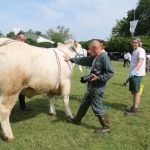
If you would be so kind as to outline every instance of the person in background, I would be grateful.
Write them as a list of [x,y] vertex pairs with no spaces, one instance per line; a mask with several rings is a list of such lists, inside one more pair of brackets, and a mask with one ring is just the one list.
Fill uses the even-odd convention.
[[91,72],[91,73],[93,77],[90,81],[90,87],[87,92],[82,101],[78,111],[76,117],[70,120],[69,122],[75,124],[80,125],[82,119],[85,115],[87,111],[91,104],[92,108],[93,112],[94,112],[95,116],[97,116],[102,127],[101,129],[97,129],[96,128],[95,133],[99,134],[110,133],[111,131],[108,119],[108,117],[103,108],[102,98],[106,88],[106,84],[109,79],[113,77],[114,73],[114,72],[109,56],[105,53],[104,53],[100,42],[96,40],[95,40],[91,42],[89,48],[91,52],[92,56],[77,58],[70,58],[66,56],[64,56],[64,60],[66,61],[70,61],[70,62],[85,66],[90,66],[92,71],[94,69],[95,69],[101,73],[98,75],[96,75]]
[[103,52],[105,52],[107,55],[107,52],[105,51],[106,45],[104,41],[100,41]]
[[130,66],[131,59],[131,55],[130,52],[127,52],[128,62],[129,64],[128,65]]
[[128,61],[127,51],[126,53],[125,51],[124,58],[124,62],[123,67],[125,67],[125,66]]
[[135,116],[138,115],[138,108],[140,100],[140,85],[142,78],[145,74],[145,66],[146,58],[145,51],[142,47],[141,49],[142,42],[141,44],[141,39],[137,37],[136,37],[134,38],[133,38],[132,42],[132,46],[134,50],[132,54],[132,57],[130,65],[130,71],[129,78],[130,76],[129,83],[129,90],[133,96],[133,103],[131,107],[132,108],[126,109],[126,110],[124,114],[125,115]]
[[[28,111],[32,110],[32,109],[26,106],[25,101],[25,96],[21,94],[19,94],[19,99],[20,109],[26,111]],[[20,32],[17,34],[15,39],[22,42],[25,42],[25,38],[26,39],[24,34]]]
[[[129,65],[130,66],[131,59],[131,55],[128,51],[127,54]],[[126,86],[130,79],[129,77],[123,84],[125,86]]]

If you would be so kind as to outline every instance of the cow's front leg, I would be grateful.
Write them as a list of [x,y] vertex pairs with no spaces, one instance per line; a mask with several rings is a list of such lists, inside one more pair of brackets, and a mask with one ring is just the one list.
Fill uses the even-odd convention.
[[10,124],[9,119],[10,113],[15,103],[15,101],[17,98],[17,96],[13,96],[5,97],[1,96],[0,101],[0,121],[2,129],[4,133],[4,136],[5,140],[10,141],[14,140],[14,138]]
[[54,105],[55,97],[54,95],[52,96],[49,95],[48,97],[49,101],[49,107],[50,105],[49,111],[49,115],[54,116],[56,116],[56,113]]
[[67,120],[70,120],[70,118],[74,118],[70,109],[69,102],[69,94],[65,94],[67,95],[63,95],[62,98],[65,106],[66,112],[66,116]]

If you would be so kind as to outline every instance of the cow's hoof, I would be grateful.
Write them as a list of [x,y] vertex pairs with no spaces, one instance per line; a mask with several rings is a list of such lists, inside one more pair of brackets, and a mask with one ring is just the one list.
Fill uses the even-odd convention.
[[10,142],[14,140],[14,137],[10,137],[10,138],[5,135],[4,136],[4,140],[8,142]]
[[54,113],[50,113],[49,111],[48,115],[52,116],[56,116],[56,114]]
[[73,118],[70,117],[72,116],[67,116],[66,118],[67,122],[72,123],[73,125],[73,120],[72,122]]

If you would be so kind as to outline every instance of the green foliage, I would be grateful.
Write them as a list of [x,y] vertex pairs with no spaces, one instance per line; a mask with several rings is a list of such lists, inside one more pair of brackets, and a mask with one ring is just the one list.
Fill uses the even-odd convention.
[[37,46],[37,42],[32,39],[29,38],[25,40],[25,44],[26,43],[30,45]]
[[51,43],[49,42],[40,42],[42,43],[37,43],[37,46],[40,47],[49,48],[53,48],[55,46]]
[[141,39],[143,47],[144,46],[146,46],[146,51],[149,52],[150,52],[150,36],[139,36]]
[[64,26],[57,26],[57,28],[55,28],[59,31],[56,31],[52,28],[51,28],[46,31],[47,37],[53,41],[55,41],[55,43],[62,42],[60,43],[64,43],[67,39],[68,40],[72,34],[70,34],[70,32],[69,28],[65,28]]
[[104,40],[98,39],[90,39],[92,40],[85,41],[81,41],[79,42],[84,49],[88,50],[89,48],[90,43],[94,40],[102,41]]
[[3,34],[0,30],[0,37],[3,37]]
[[35,31],[34,33],[38,35],[41,35],[42,34],[41,31]]
[[127,18],[124,18],[120,20],[117,20],[117,24],[112,28],[112,35],[113,37],[120,36],[130,36],[131,34],[129,30],[130,30],[130,21],[133,21],[134,19],[134,13],[135,15],[135,20],[139,20],[136,28],[135,31],[134,35],[136,36],[143,35],[150,35],[150,25],[149,27],[150,21],[150,0],[139,0],[139,2],[137,6],[134,11],[133,9],[128,11],[127,14]]
[[[42,34],[42,32],[40,31],[33,31],[32,29],[28,29],[30,30],[26,31],[26,33],[33,33],[41,36]],[[24,31],[24,33],[25,33],[25,32]]]
[[[55,105],[57,116],[51,116],[47,115],[49,110],[49,106],[47,98],[43,95],[36,96],[30,99],[26,98],[26,103],[28,107],[32,107],[32,111],[25,112],[20,110],[18,99],[13,109],[14,113],[10,117],[11,125],[15,139],[13,142],[8,143],[2,140],[2,131],[0,128],[0,149],[3,150],[52,150],[108,150],[149,150],[150,148],[149,124],[150,116],[149,102],[150,92],[149,75],[143,76],[142,83],[144,84],[144,88],[139,107],[139,116],[124,116],[124,110],[132,105],[132,101],[133,95],[129,92],[128,87],[123,87],[123,83],[128,77],[129,67],[122,68],[123,62],[116,61],[112,61],[113,66],[115,71],[114,77],[107,82],[107,86],[106,91],[103,97],[103,103],[107,106],[111,106],[111,109],[104,108],[109,117],[110,126],[112,130],[111,134],[96,135],[93,131],[97,128],[100,128],[101,126],[97,118],[90,107],[84,118],[83,118],[80,126],[74,125],[66,122],[65,117],[65,111],[64,104],[60,97],[56,97]],[[85,68],[83,68],[83,73],[80,73],[77,65],[74,69],[71,87],[70,106],[73,114],[76,115],[84,94],[85,85],[80,83],[80,77],[85,75]]]
[[48,42],[44,42],[38,43],[35,41],[29,38],[24,41],[30,45],[36,46],[39,47],[49,48],[53,48],[54,46],[52,43]]
[[106,51],[109,52],[122,52],[129,51],[129,52],[133,51],[131,44],[131,37],[113,37],[109,39],[106,43]]
[[14,40],[15,36],[15,35],[13,31],[9,32],[6,36],[8,38],[13,38]]

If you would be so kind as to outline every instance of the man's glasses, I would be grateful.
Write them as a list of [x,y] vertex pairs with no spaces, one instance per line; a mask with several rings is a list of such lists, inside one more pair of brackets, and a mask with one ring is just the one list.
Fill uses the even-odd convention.
[[132,42],[132,44],[135,44],[139,42],[137,42]]

